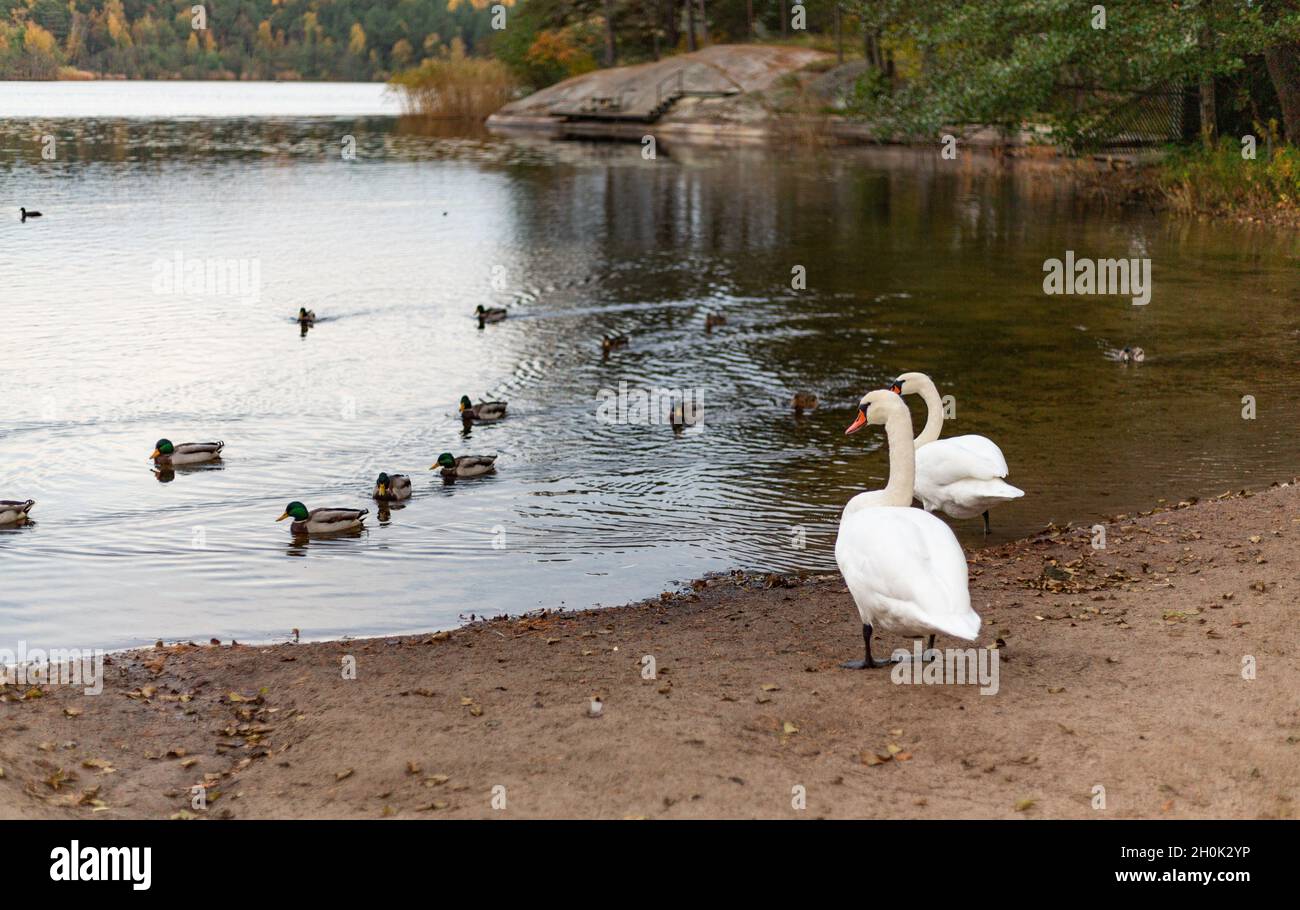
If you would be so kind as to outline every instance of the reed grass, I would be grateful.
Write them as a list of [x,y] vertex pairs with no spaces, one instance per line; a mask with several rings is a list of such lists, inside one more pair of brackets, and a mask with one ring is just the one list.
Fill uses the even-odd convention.
[[516,85],[506,65],[494,59],[453,56],[442,59],[426,59],[414,68],[395,75],[389,82],[397,91],[405,114],[432,119],[460,119],[483,120],[511,100]]

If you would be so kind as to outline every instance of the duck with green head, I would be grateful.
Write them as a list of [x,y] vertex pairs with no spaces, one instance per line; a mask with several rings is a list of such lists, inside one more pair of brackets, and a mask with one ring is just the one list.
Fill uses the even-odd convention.
[[325,508],[308,511],[303,503],[295,501],[289,503],[284,512],[276,521],[292,518],[291,531],[294,535],[313,534],[325,534],[351,530],[362,527],[365,516],[370,513],[368,509],[347,509]]
[[459,411],[463,421],[479,421],[483,422],[499,420],[506,416],[507,403],[503,401],[481,402],[477,404],[473,404],[468,396],[462,396],[459,405]]
[[446,479],[471,477],[489,473],[495,470],[494,464],[497,456],[476,455],[454,456],[448,452],[443,452],[429,470],[441,469],[441,475]]
[[225,442],[185,443],[176,445],[164,437],[156,442],[154,451],[150,455],[156,466],[165,467],[211,462],[219,459]]
[[382,502],[404,500],[410,498],[412,491],[410,476],[398,474],[391,475],[381,472],[378,476],[373,494],[375,499]]

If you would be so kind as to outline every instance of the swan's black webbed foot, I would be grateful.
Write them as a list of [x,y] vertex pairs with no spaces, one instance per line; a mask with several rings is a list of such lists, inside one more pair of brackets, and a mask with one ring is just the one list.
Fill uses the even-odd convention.
[[872,657],[871,648],[872,627],[868,624],[863,624],[863,636],[865,651],[864,659],[845,662],[840,665],[844,669],[860,669],[879,668],[893,665],[896,661],[889,659],[876,660]]
[[879,668],[887,666],[892,666],[896,661],[892,659],[872,659],[868,662],[867,658],[840,663],[841,668],[858,670],[859,669]]

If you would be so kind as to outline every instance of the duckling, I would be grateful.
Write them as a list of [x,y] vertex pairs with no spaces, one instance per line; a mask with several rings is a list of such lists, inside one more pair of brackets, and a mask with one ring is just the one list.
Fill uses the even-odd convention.
[[24,222],[30,218],[35,218],[42,217],[42,213],[38,211],[27,211],[24,207],[20,207],[21,217],[21,222],[26,223]]
[[303,327],[313,326],[316,320],[315,312],[301,307],[297,317],[297,322]]
[[28,513],[36,502],[30,499],[24,502],[0,500],[0,525],[24,522],[28,519]]
[[295,500],[287,506],[285,511],[276,521],[293,518],[290,528],[294,535],[334,533],[362,527],[365,515],[369,514],[369,509],[337,509],[325,508],[308,511],[304,504]]
[[721,314],[707,314],[705,322],[705,331],[710,332],[716,327],[726,325],[726,318]]
[[460,478],[477,476],[495,471],[494,463],[497,456],[476,455],[454,456],[448,451],[440,455],[430,470],[441,468],[441,473],[444,478]]
[[1120,353],[1118,360],[1123,363],[1140,363],[1144,361],[1145,357],[1144,351],[1141,347],[1131,346],[1125,346]]
[[150,457],[158,467],[168,467],[200,463],[218,460],[224,445],[222,441],[202,443],[187,443],[175,445],[165,438],[158,440]]
[[373,496],[377,500],[382,502],[391,501],[399,501],[407,499],[412,495],[410,476],[400,474],[390,475],[381,472],[377,479]]
[[502,401],[481,402],[474,406],[468,396],[462,396],[459,405],[459,409],[462,419],[467,422],[472,420],[483,421],[494,421],[504,418],[506,414],[507,402]]
[[494,323],[502,321],[508,316],[506,308],[486,308],[480,304],[477,307],[475,313],[479,322],[480,328],[489,323]]
[[601,344],[603,356],[606,357],[613,351],[627,347],[629,343],[628,337],[624,334],[620,334],[613,336],[605,336],[602,340]]
[[818,404],[818,400],[816,394],[805,392],[796,392],[792,398],[791,405],[797,415],[805,410],[812,410],[817,408]]

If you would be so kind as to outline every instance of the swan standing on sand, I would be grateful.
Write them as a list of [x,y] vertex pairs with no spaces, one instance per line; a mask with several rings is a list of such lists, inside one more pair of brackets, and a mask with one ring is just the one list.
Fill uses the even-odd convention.
[[942,633],[970,641],[977,637],[982,620],[970,607],[967,565],[963,552],[949,526],[929,513],[912,507],[916,453],[912,443],[910,413],[902,398],[888,390],[877,390],[861,398],[858,418],[845,432],[850,435],[866,424],[885,425],[889,446],[890,471],[886,488],[853,496],[843,510],[835,548],[837,563],[857,606],[863,626],[865,659],[842,664],[845,668],[858,669],[888,666],[892,660],[874,660],[871,653],[871,637],[875,627],[915,637],[930,635],[930,648],[935,634]]
[[985,436],[969,435],[939,439],[944,418],[942,400],[934,383],[925,373],[909,372],[899,376],[889,388],[898,395],[920,394],[927,407],[926,423],[914,443],[916,450],[915,493],[927,512],[941,511],[955,518],[966,519],[982,515],[986,534],[990,532],[989,509],[997,504],[1023,497],[1023,491],[1005,482],[1009,470],[1001,449]]

